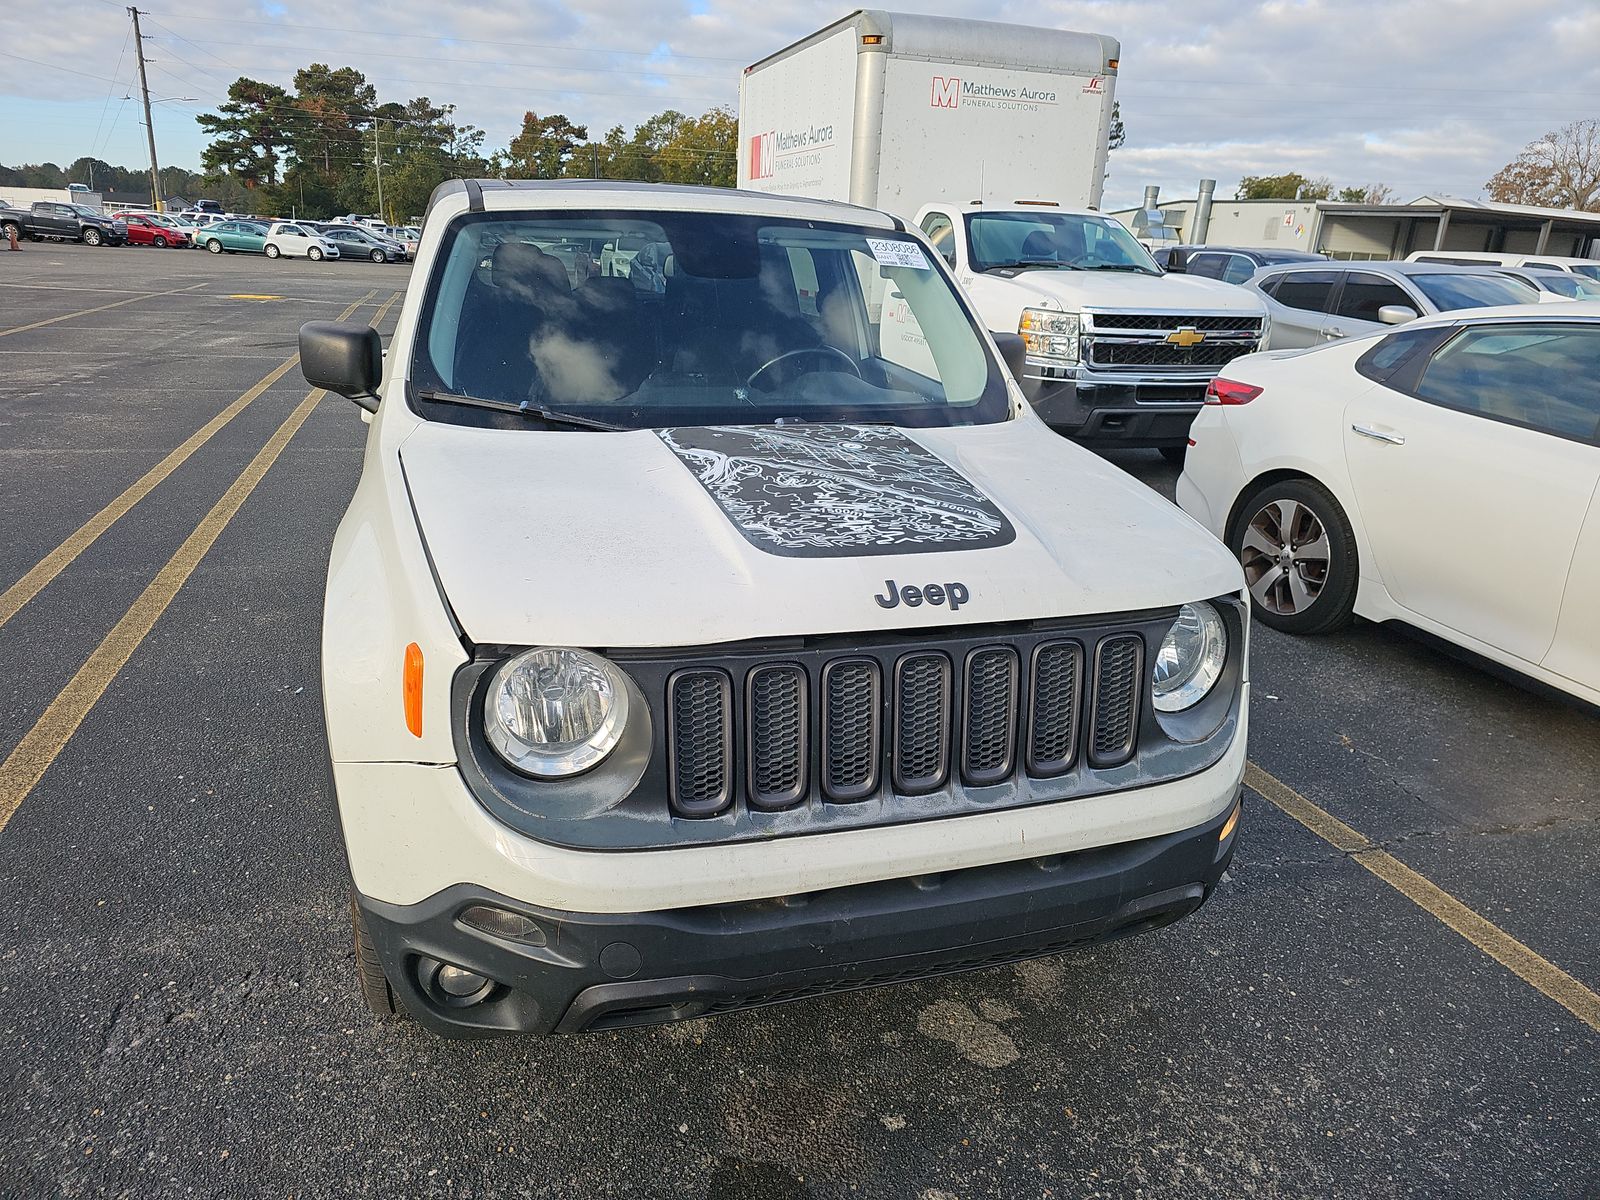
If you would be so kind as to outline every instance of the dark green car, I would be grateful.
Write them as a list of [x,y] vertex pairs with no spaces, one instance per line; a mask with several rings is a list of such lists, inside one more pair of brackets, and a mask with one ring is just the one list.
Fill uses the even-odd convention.
[[266,226],[254,222],[242,221],[226,221],[216,223],[197,233],[199,242],[211,253],[229,252],[264,253],[267,231]]

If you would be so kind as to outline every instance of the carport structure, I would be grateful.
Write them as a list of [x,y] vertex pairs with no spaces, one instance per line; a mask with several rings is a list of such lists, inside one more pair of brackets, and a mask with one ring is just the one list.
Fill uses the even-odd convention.
[[1441,196],[1424,196],[1406,205],[1318,203],[1312,245],[1332,258],[1401,259],[1418,250],[1439,250],[1591,257],[1600,246],[1600,214]]

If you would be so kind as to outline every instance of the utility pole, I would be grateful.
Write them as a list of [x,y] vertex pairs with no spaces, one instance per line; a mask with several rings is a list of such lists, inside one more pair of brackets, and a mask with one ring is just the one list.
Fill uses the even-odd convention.
[[387,223],[387,217],[384,211],[384,206],[381,173],[381,151],[379,141],[379,119],[374,117],[374,161],[377,183],[378,205],[378,216]]
[[140,12],[135,6],[129,6],[128,10],[132,18],[133,28],[133,39],[135,43],[150,159],[150,176],[153,208],[157,212],[164,212],[164,203],[160,189],[156,148],[153,130],[153,123],[139,20]]

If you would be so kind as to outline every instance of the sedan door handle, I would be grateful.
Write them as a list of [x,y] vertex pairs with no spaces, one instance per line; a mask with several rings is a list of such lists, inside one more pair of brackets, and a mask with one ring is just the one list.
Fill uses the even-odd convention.
[[1357,424],[1352,424],[1351,428],[1356,434],[1392,445],[1404,445],[1406,440],[1404,436],[1397,433],[1384,431]]
[[1329,328],[1324,330],[1324,336],[1330,340],[1337,340],[1347,336],[1343,330],[1335,328]]

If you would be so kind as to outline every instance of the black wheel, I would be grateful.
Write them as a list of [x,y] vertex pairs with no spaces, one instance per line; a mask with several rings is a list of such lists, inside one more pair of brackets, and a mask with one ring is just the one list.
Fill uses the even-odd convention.
[[265,256],[271,259],[277,259],[280,255],[280,250],[275,244],[268,244],[264,250]]
[[82,241],[87,245],[96,247],[101,245],[103,240],[101,232],[97,228],[89,227],[82,231]]
[[387,1018],[397,1017],[405,1015],[386,976],[380,958],[352,893],[350,904],[358,988],[368,1008],[376,1015]]
[[157,248],[166,248],[168,244],[166,238],[161,235],[156,235],[153,239],[153,245]]
[[[0,225],[0,232],[8,242],[12,238],[21,239],[22,235],[21,227],[16,222],[6,222]],[[28,240],[35,240],[30,237]]]
[[385,260],[384,252],[380,249],[373,249],[369,256],[372,262],[377,263],[383,263]]
[[1318,634],[1344,627],[1351,621],[1358,580],[1358,558],[1350,521],[1333,495],[1319,483],[1301,477],[1264,484],[1245,498],[1227,541],[1241,562],[1252,597],[1252,611],[1266,626],[1293,634]]
[[1181,467],[1185,460],[1187,445],[1165,446],[1159,448],[1160,455],[1171,465]]
[[219,254],[223,251],[223,247],[220,241],[214,238],[207,241],[206,246],[207,251],[213,254]]

